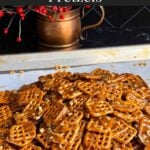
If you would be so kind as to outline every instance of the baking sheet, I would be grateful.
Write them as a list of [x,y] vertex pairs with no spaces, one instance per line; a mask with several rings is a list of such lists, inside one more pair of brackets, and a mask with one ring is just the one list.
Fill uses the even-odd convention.
[[10,55],[6,55],[0,56],[0,71],[17,70],[33,70],[47,68],[52,68],[56,65],[58,64],[70,66],[89,65],[91,65],[101,63],[121,62],[130,61],[143,60],[150,59],[150,47],[149,43],[144,45],[125,46],[115,47],[102,48],[90,49],[86,49],[71,51],[50,52],[28,54]]
[[[119,73],[127,72],[141,75],[142,78],[146,80],[146,81],[150,86],[150,60],[147,60],[143,61],[138,61],[119,63],[115,63],[99,64],[84,66],[72,67],[68,69],[68,71],[75,72],[89,72],[97,68],[100,68],[105,69]],[[57,70],[51,69],[47,69],[49,70],[43,70],[27,71],[22,74],[23,73],[16,73],[12,74],[8,73],[4,74],[0,74],[0,90],[10,90],[17,89],[21,86],[25,84],[28,84],[37,81],[39,76],[48,74],[49,73],[53,73]]]
[[[124,72],[128,73],[139,74],[150,86],[150,45],[139,45],[141,46],[120,47],[100,49],[86,50],[81,51],[65,52],[41,53],[20,55],[0,56],[0,70],[0,90],[10,90],[17,89],[22,85],[31,83],[37,81],[39,76],[55,72],[54,66],[58,64],[66,65],[71,67],[67,71],[76,72],[89,72],[97,68],[107,69],[108,70],[119,73],[124,73]],[[10,70],[14,70],[15,73],[10,74]],[[25,70],[23,74],[21,70]]]

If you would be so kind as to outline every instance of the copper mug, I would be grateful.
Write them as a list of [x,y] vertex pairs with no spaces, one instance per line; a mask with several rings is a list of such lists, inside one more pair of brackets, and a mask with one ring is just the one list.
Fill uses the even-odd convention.
[[41,48],[46,50],[57,49],[64,49],[70,47],[74,47],[72,48],[78,47],[75,45],[79,45],[79,39],[81,36],[83,40],[83,38],[81,35],[82,32],[88,29],[96,27],[100,25],[104,19],[105,13],[104,8],[101,6],[99,6],[102,15],[101,16],[99,21],[95,24],[86,26],[81,29],[81,25],[80,8],[77,8],[67,12],[63,13],[64,17],[64,20],[60,19],[59,14],[52,12],[48,7],[49,11],[49,15],[51,15],[55,20],[56,21],[52,22],[48,19],[48,17],[41,15],[38,16],[37,25],[37,29],[39,41],[39,45],[44,48]]

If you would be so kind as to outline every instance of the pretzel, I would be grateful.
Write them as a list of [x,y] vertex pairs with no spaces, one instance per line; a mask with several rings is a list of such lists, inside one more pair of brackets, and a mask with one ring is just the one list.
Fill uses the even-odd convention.
[[144,108],[144,110],[150,117],[150,103],[147,103]]
[[30,90],[38,88],[39,87],[35,84],[37,83],[30,83],[32,84],[27,84],[22,86],[21,88],[20,86],[19,92],[22,91]]
[[128,126],[128,124],[123,120],[119,118],[115,117],[114,116],[111,128],[112,134],[112,136],[113,138],[119,135],[123,132],[127,130]]
[[7,139],[6,139],[8,142],[21,147],[26,145],[30,143],[31,143],[31,141],[35,138],[36,134],[36,128],[32,122],[23,122],[23,123],[18,125],[14,125],[10,128],[9,133],[9,135]]
[[[74,133],[72,129],[68,131],[71,132],[71,130],[74,134],[73,138],[72,136],[72,141],[68,141],[67,143],[67,140],[65,144],[63,144],[62,141],[58,144],[56,143],[52,143],[52,147],[51,148],[55,150],[59,150],[63,149],[68,150],[78,150],[78,149],[80,145],[82,140],[81,140],[83,136],[83,132],[85,128],[86,123],[84,122],[86,121],[82,121],[80,124],[80,128],[76,126],[74,127],[77,127],[73,130],[77,130],[76,129],[78,130],[78,134],[77,132]],[[62,138],[61,132],[60,135]],[[61,129],[58,130],[62,131]]]
[[0,91],[0,104],[9,104],[10,102],[10,92],[8,91]]
[[128,126],[126,130],[123,132],[122,132],[118,135],[114,137],[115,140],[123,144],[127,144],[136,136],[137,132],[138,131],[134,128],[130,126]]
[[[60,149],[71,150],[78,150],[82,140],[83,134],[85,128],[86,122],[85,121],[81,121],[80,126],[80,128],[73,142],[68,144],[66,147],[63,145],[57,145],[57,147],[61,148],[60,147],[62,148]],[[54,146],[56,147],[56,145]],[[53,146],[52,148],[54,148]]]
[[91,98],[87,95],[83,95],[79,96],[73,99],[69,102],[69,107],[68,105],[69,110],[74,111],[75,110],[79,111],[83,111],[85,104],[85,102],[89,100]]
[[20,91],[18,95],[18,102],[20,106],[25,105],[27,105],[32,99],[37,100],[42,100],[44,95],[44,92],[42,91],[38,88],[36,87],[32,87],[34,88],[30,88],[25,90]]
[[54,130],[54,133],[52,133],[53,135],[53,139],[51,140],[55,143],[58,143],[64,146],[65,147],[67,147],[69,143],[72,144],[74,143],[78,134],[80,129],[79,125],[74,125],[76,126],[72,129],[68,130],[61,130],[61,128],[59,127]]
[[9,129],[15,122],[13,118],[12,118],[8,120],[5,124],[0,127],[3,128]]
[[0,139],[5,139],[8,134],[8,131],[10,131],[6,128],[0,128]]
[[11,109],[12,113],[21,112],[24,107],[25,106],[21,106],[19,105],[17,100],[15,98],[14,101],[13,99],[9,105],[10,109]]
[[46,74],[48,75],[43,75],[38,78],[39,80],[39,82],[44,83],[48,80],[52,79],[52,74]]
[[94,96],[100,92],[95,88],[95,86],[93,85],[96,85],[90,82],[77,81],[77,88],[83,92],[84,93],[91,96]]
[[90,73],[80,73],[79,75],[78,73],[78,78],[82,79],[93,80],[97,80],[101,79],[101,76],[97,75],[94,75]]
[[125,145],[120,143],[116,141],[113,141],[112,144],[112,150],[134,150],[132,144],[132,143],[127,144]]
[[112,134],[110,130],[108,130],[98,133],[91,132],[87,131],[85,134],[84,138],[84,142],[83,142],[85,147],[90,150],[91,149],[97,150],[104,149],[109,149],[111,148],[111,144]]
[[81,120],[80,124],[79,125],[80,127],[79,132],[76,138],[83,138],[85,129],[86,129],[86,126],[87,124],[85,120]]
[[80,144],[78,150],[83,150],[83,146],[84,145]]
[[63,79],[68,78],[69,78],[73,75],[71,74],[73,73],[65,71],[63,70],[64,71],[59,71],[55,72],[52,76],[56,78],[65,78]]
[[65,115],[66,114],[68,110],[66,106],[63,104],[59,102],[56,102],[52,104],[49,108],[50,109],[46,109],[48,110],[44,113],[43,117],[44,121],[47,125],[48,126],[52,124],[54,124],[61,120]]
[[150,94],[150,89],[145,87],[140,87],[142,88],[139,88],[132,91],[136,91],[140,96],[141,97],[144,99],[145,99],[149,98]]
[[115,73],[113,73],[107,70],[101,69],[97,68],[99,69],[96,69],[90,73],[93,75],[100,76],[101,78],[101,80],[107,81],[107,82],[113,79],[117,74]]
[[145,145],[144,150],[150,150],[150,146],[146,146]]
[[81,120],[83,117],[83,112],[79,111],[78,112],[74,112],[69,114],[69,112],[67,115],[60,123],[58,127],[56,127],[56,130],[67,131],[71,130],[69,129],[73,130],[77,127],[76,126],[80,124]]
[[36,144],[31,143],[27,145],[26,145],[19,150],[41,150],[43,149],[39,146],[34,145]]
[[131,101],[127,100],[129,101],[117,100],[119,101],[113,101],[111,104],[112,108],[117,111],[123,112],[127,113],[125,112],[133,112],[137,110],[137,105],[135,104],[130,100]]
[[24,115],[25,113],[27,117],[30,118],[37,120],[40,118],[49,107],[48,103],[44,101],[42,101],[38,99],[36,100],[37,99],[33,99],[27,104],[29,105],[25,105],[27,106],[23,109],[22,113],[23,111]]
[[[81,143],[81,139],[79,138],[80,139],[76,139],[74,143],[72,143],[74,144],[70,146],[71,150],[78,150],[79,146]],[[68,150],[70,150],[69,148]]]
[[121,82],[125,83],[125,82],[131,78],[132,78],[133,75],[129,73],[122,73],[122,74],[115,76],[115,78],[111,80],[112,83]]
[[149,144],[150,146],[150,119],[148,118],[142,118],[140,121],[139,133],[138,136],[143,144],[148,146]]
[[122,88],[122,93],[124,97],[129,91],[131,91],[133,89],[133,85],[130,83],[128,83],[128,81],[131,77],[132,78],[133,75],[128,73],[125,73],[121,74],[117,76],[112,80],[110,81],[113,83],[121,83],[123,85]]
[[0,138],[0,146],[2,146],[5,141],[3,138]]
[[12,113],[8,105],[4,105],[6,106],[1,106],[0,109],[0,126],[4,125],[9,122],[9,121],[12,117]]
[[132,88],[135,89],[137,89],[143,87],[148,88],[148,86],[144,80],[138,75],[132,75],[128,80],[127,79],[128,83],[132,84]]
[[100,80],[102,77],[101,76],[92,74],[93,73],[76,73],[72,74],[69,78],[70,81],[85,80],[91,80],[89,81],[95,80],[93,81]]
[[106,75],[112,73],[110,71],[103,69],[98,68],[94,69],[91,73],[91,74],[96,75]]
[[104,96],[105,94],[107,99],[107,100],[112,101],[121,100],[122,99],[123,89],[122,91],[123,84],[121,83],[112,83],[108,84],[103,87],[103,91],[102,91]]
[[63,121],[65,123],[69,122],[72,123],[79,124],[80,123],[82,118],[83,118],[83,113],[84,112],[80,111],[75,112],[77,111],[74,112],[70,114],[68,113],[66,117]]
[[26,114],[24,113],[19,113],[19,112],[15,114],[14,117],[15,120],[17,124],[22,124],[20,123],[24,122],[28,121],[28,118]]
[[63,102],[63,99],[61,95],[57,92],[51,92],[51,93],[44,96],[43,100],[46,101],[50,104],[52,104],[59,101],[59,102]]
[[43,85],[44,90],[49,91],[49,90],[53,91],[57,91],[57,89],[58,89],[60,85],[65,85],[63,86],[67,85],[66,86],[71,83],[70,82],[70,81],[66,79],[53,77],[52,79],[48,79]]
[[66,145],[53,143],[51,147],[53,150],[64,150],[62,149],[67,150],[78,150],[79,146],[81,143],[81,139],[79,139],[75,140],[76,141],[72,144],[70,144]]
[[105,116],[104,116],[100,118],[91,118],[87,126],[87,130],[89,131],[96,132],[102,132],[104,130],[111,130],[112,125],[113,121],[113,119],[109,117]]
[[40,133],[36,135],[36,137],[37,141],[41,143],[44,147],[44,148],[49,149],[50,149],[52,141],[52,136],[53,135],[49,134],[50,133],[45,131],[42,133]]
[[113,109],[110,104],[106,101],[101,100],[97,99],[93,99],[86,102],[86,107],[90,115],[92,115],[94,117],[98,117],[109,114],[113,113]]
[[124,73],[120,75],[119,75],[116,80],[116,81],[125,83],[125,84],[128,88],[128,89],[132,90],[130,89],[134,90],[142,87],[147,87],[145,88],[149,87],[147,85],[141,77],[137,75],[135,75],[128,73]]
[[11,146],[13,145],[8,144],[5,140],[5,143],[4,141],[2,145],[0,145],[0,150],[15,150],[17,149]]
[[76,88],[73,83],[71,83],[67,85],[62,85],[58,88],[58,92],[61,94],[64,99],[72,99],[76,97],[77,97],[83,93],[77,89]]
[[67,147],[63,147],[65,146],[60,144],[54,143],[51,144],[51,149],[54,150],[61,150],[65,148]]
[[143,109],[147,102],[145,99],[146,98],[141,97],[143,96],[141,95],[134,90],[133,90],[129,92],[128,92],[126,96],[126,100],[132,101],[135,105],[136,104],[139,109]]
[[138,109],[132,112],[128,112],[114,111],[113,114],[118,117],[128,122],[139,121],[140,118],[142,118],[142,114],[141,110]]

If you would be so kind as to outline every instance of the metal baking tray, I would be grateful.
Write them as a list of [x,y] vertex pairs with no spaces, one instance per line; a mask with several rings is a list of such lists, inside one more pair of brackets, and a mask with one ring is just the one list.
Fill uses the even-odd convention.
[[109,70],[114,72],[121,73],[127,72],[129,73],[138,74],[144,79],[145,79],[148,84],[150,84],[150,47],[149,43],[144,45],[124,46],[116,47],[90,49],[70,51],[53,52],[35,53],[26,54],[12,55],[4,55],[0,56],[0,90],[8,90],[17,89],[21,86],[25,84],[31,83],[36,81],[40,75],[44,75],[46,74],[55,72],[55,65],[69,66],[69,71],[74,72],[90,72],[96,68],[100,68]]

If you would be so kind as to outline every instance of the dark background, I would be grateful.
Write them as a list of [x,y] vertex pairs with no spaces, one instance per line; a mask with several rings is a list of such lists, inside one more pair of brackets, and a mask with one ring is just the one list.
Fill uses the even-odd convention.
[[[104,22],[98,27],[97,28],[86,31],[87,39],[84,41],[80,41],[81,49],[83,48],[104,47],[109,46],[130,45],[135,44],[150,43],[150,7],[143,6],[137,7],[127,7],[119,6],[115,7],[115,6],[112,7],[108,6],[110,7],[105,7],[106,15]],[[0,54],[11,53],[33,52],[37,52],[37,43],[38,41],[36,33],[36,14],[32,12],[30,12],[26,17],[25,21],[22,24],[22,39],[23,39],[22,43],[18,43],[16,42],[16,38],[18,34],[18,18],[15,18],[10,29],[9,34],[7,36],[3,34],[3,30],[7,25],[10,19],[10,16],[6,16],[0,19]],[[95,8],[87,11],[85,17],[82,21],[83,25],[88,24],[95,23],[100,15],[97,8],[95,6]]]

